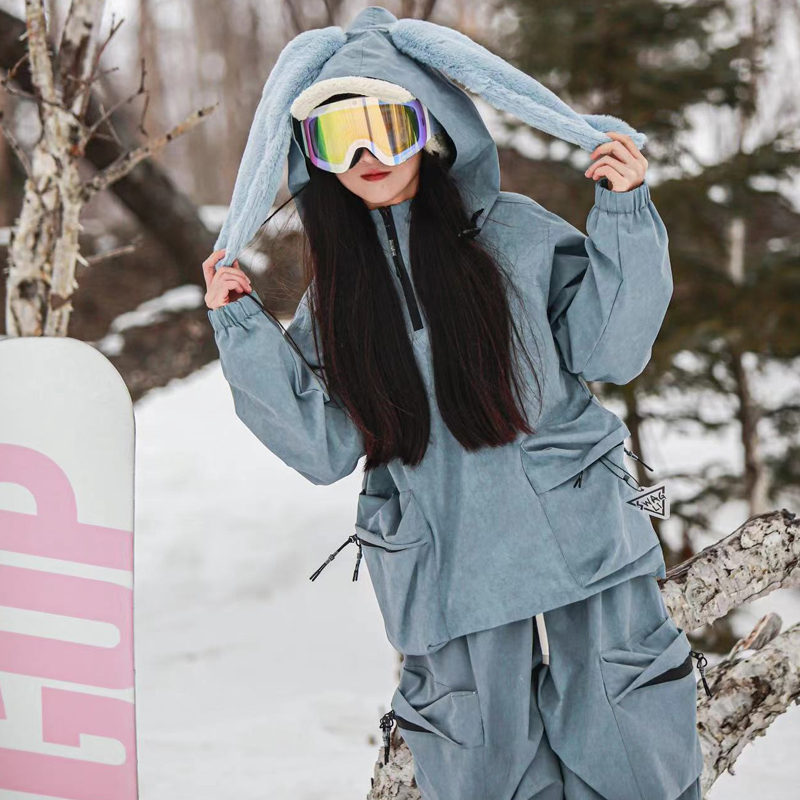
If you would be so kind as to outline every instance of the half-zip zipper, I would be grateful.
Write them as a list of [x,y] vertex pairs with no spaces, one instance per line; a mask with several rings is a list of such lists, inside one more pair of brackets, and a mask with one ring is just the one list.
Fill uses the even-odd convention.
[[385,206],[378,209],[385,224],[391,252],[396,271],[402,287],[414,330],[419,330],[423,328],[423,324],[420,312],[408,274],[404,264],[391,209]]

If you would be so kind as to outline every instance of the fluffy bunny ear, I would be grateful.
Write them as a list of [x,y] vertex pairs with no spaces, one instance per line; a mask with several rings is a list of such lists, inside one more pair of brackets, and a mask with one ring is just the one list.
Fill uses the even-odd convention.
[[254,236],[268,214],[280,183],[290,147],[292,133],[290,107],[295,98],[315,80],[325,63],[346,41],[346,35],[339,26],[306,31],[294,37],[282,50],[264,86],[261,99],[257,108],[239,168],[229,209],[215,245],[215,250],[226,249],[226,255],[216,266],[229,266]]
[[479,95],[495,108],[506,111],[535,128],[577,145],[588,151],[605,142],[612,141],[602,132],[612,130],[629,135],[639,149],[648,141],[646,135],[635,130],[622,120],[608,115],[580,115],[555,94],[533,78],[458,31],[423,20],[401,19],[390,28],[393,44],[401,51],[418,61],[439,70],[471,91]]

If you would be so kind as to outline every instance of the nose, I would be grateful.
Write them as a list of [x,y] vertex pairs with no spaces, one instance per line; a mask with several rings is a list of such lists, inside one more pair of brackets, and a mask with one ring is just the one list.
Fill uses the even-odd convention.
[[349,168],[351,169],[363,158],[366,164],[372,166],[381,162],[365,147],[359,147],[354,154]]

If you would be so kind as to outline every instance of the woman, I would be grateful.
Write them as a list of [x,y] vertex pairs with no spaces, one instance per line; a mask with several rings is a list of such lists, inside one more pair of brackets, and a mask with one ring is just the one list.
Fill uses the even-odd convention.
[[[667,615],[655,578],[665,576],[663,556],[647,511],[666,516],[662,492],[638,486],[624,467],[626,425],[591,394],[587,380],[627,383],[644,369],[673,292],[666,233],[644,180],[647,163],[633,140],[640,135],[615,118],[582,117],[464,37],[429,23],[399,21],[383,8],[362,10],[345,34],[315,32],[300,56],[284,51],[264,90],[217,250],[204,264],[208,312],[237,414],[268,448],[315,484],[329,484],[349,474],[366,455],[354,532],[311,577],[312,581],[346,544],[356,544],[355,580],[363,554],[391,642],[404,655],[402,677],[380,726],[387,735],[395,721],[414,756],[415,776],[424,800],[699,800],[702,759],[696,728],[696,690],[688,640]],[[519,106],[531,123],[581,144],[597,134],[587,120],[609,131],[596,148],[586,177],[595,181],[595,202],[587,221],[588,237],[529,197],[500,190],[497,148],[470,97],[443,72],[446,68],[486,86],[488,93],[530,87]],[[287,331],[267,312],[236,259],[273,199],[281,167],[281,131],[290,114],[289,181],[307,239],[308,288]]]

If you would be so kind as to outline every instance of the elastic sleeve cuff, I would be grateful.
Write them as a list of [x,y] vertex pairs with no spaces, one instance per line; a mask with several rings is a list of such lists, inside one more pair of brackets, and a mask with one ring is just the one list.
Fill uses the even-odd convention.
[[[251,296],[247,294],[237,300],[215,309],[209,309],[207,312],[208,318],[214,330],[219,330],[241,324],[245,319],[261,312],[259,305]],[[252,294],[256,294],[253,289]]]
[[634,189],[623,192],[618,192],[602,187],[599,178],[595,185],[595,206],[600,210],[612,213],[630,213],[644,208],[651,201],[649,186],[646,181]]

